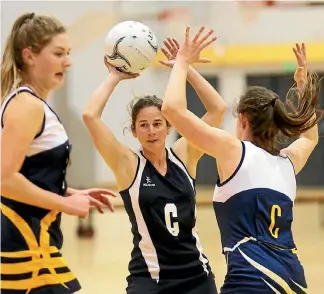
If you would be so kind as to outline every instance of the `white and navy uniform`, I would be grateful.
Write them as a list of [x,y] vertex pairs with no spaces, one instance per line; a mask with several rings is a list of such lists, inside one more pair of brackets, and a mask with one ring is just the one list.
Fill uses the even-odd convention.
[[[79,283],[68,267],[60,251],[63,241],[63,237],[60,226],[61,220],[61,213],[57,211],[51,211],[12,200],[3,196],[1,200],[1,294],[13,294],[28,293],[35,294],[48,293],[57,294],[72,293],[80,289]],[[27,92],[31,94],[42,101],[44,109],[44,117],[42,127],[30,145],[21,168],[19,172],[31,182],[42,189],[64,196],[66,192],[66,170],[69,162],[71,149],[66,131],[53,110],[28,87],[19,87],[6,97],[1,106],[1,123],[3,128],[3,116],[8,105],[18,93]]]
[[233,175],[223,183],[217,182],[213,198],[214,208],[220,231],[223,250],[227,263],[227,273],[221,293],[259,294],[282,293],[306,293],[307,286],[303,268],[297,256],[297,251],[292,234],[293,208],[296,195],[296,182],[294,169],[289,157],[272,155],[263,149],[250,142],[242,141],[243,151],[241,161]]
[[[129,264],[129,272],[127,294],[158,293],[204,293],[208,294],[216,293],[214,278],[210,268],[208,260],[204,254],[195,228],[196,222],[195,180],[191,178],[184,165],[176,155],[171,148],[166,148],[167,166],[167,172],[165,176],[160,174],[150,161],[146,159],[141,151],[137,153],[138,163],[135,179],[129,188],[120,192],[132,226],[133,241],[134,247],[131,254],[131,260]],[[195,286],[197,290],[194,292]]]

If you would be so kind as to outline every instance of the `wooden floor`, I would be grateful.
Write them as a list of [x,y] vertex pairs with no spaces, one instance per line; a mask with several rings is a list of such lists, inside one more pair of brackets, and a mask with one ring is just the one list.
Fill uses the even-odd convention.
[[[63,253],[71,268],[78,277],[83,287],[79,294],[124,294],[126,283],[125,278],[128,274],[128,265],[132,244],[129,219],[123,209],[118,209],[114,214],[106,212],[103,216],[95,213],[94,220],[97,235],[91,240],[82,240],[77,238],[76,233],[77,219],[70,216],[63,216],[63,230],[65,238]],[[295,241],[298,247],[300,260],[304,266],[308,283],[309,294],[317,294],[324,293],[324,227],[320,227],[320,205],[315,203],[297,203],[295,209],[293,228]],[[222,285],[225,273],[225,260],[221,252],[220,237],[213,210],[211,205],[198,206],[197,213],[198,232],[206,254],[210,260],[212,268],[216,276],[217,289]]]

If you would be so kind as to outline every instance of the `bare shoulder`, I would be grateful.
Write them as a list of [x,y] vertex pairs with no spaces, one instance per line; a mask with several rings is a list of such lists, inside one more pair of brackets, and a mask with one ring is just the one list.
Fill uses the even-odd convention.
[[123,145],[124,150],[123,154],[124,155],[120,157],[118,168],[114,169],[113,172],[115,176],[117,185],[119,191],[122,191],[130,187],[130,186],[134,181],[137,174],[137,171],[139,162],[139,158],[138,156],[133,150],[128,147]]
[[1,145],[2,167],[2,172],[8,174],[19,171],[22,165],[30,145],[41,128],[44,116],[44,111],[43,102],[27,93],[21,93],[15,97],[8,103],[4,113]]
[[3,121],[14,119],[32,118],[34,120],[42,119],[44,114],[44,106],[42,101],[31,94],[27,92],[23,92],[18,94],[13,98],[11,100],[8,104],[4,112]]

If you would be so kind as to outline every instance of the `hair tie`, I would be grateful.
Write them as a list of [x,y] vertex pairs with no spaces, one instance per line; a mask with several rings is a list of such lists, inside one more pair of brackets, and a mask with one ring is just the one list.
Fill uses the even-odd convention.
[[33,19],[35,15],[34,11],[32,14],[31,12],[28,18],[29,19]]

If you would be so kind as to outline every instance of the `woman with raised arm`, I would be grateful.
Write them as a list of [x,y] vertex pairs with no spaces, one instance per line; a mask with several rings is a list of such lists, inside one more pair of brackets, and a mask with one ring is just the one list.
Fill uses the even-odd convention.
[[55,113],[49,106],[46,101],[51,91],[63,85],[65,74],[71,64],[69,56],[70,46],[65,27],[54,17],[24,13],[14,23],[6,44],[1,65],[1,196],[1,294],[34,293],[32,294],[50,293],[57,294],[72,293],[80,289],[79,283],[68,267],[60,252],[63,242],[61,227],[61,212],[82,217],[87,217],[91,205],[95,205],[101,213],[104,205],[113,209],[107,197],[100,194],[113,194],[109,190],[92,189],[81,191],[67,187],[65,178],[70,156],[70,145],[66,131]]
[[[101,119],[101,115],[109,98],[118,84],[125,79],[134,78],[138,75],[131,75],[119,72],[105,60],[109,73],[108,77],[95,91],[84,111],[83,118],[96,147],[107,164],[114,173],[118,187],[131,223],[134,244],[129,265],[129,271],[127,293],[132,294],[155,293],[182,294],[213,294],[217,293],[213,274],[210,267],[209,262],[203,252],[196,229],[195,180],[197,163],[203,153],[192,146],[183,138],[176,141],[171,148],[166,147],[166,138],[171,130],[171,126],[161,113],[162,100],[154,96],[145,96],[132,103],[131,110],[131,129],[134,137],[138,139],[141,145],[141,151],[135,152],[120,143],[109,128]],[[225,110],[226,105],[214,88],[190,66],[188,77],[189,81],[198,94],[207,111],[202,120],[213,126],[217,126],[221,123]],[[176,41],[170,39],[165,41],[167,48],[163,50],[166,54],[169,60],[161,63],[172,67],[176,53],[178,49]],[[202,62],[198,55],[192,62]]]
[[[296,97],[299,101],[295,107],[282,101],[277,94],[266,88],[254,86],[249,88],[241,97],[236,108],[238,115],[236,137],[223,130],[207,125],[186,108],[185,87],[189,64],[208,44],[208,35],[201,37],[202,29],[190,40],[188,27],[185,39],[179,50],[167,87],[162,108],[163,115],[188,142],[200,150],[216,158],[219,175],[213,198],[216,216],[221,235],[222,245],[228,267],[221,293],[306,293],[307,287],[303,268],[298,258],[291,228],[293,216],[293,205],[296,195],[296,175],[300,172],[318,142],[317,123],[324,113],[316,109],[319,95],[319,80],[316,74],[310,74],[306,79],[306,56],[305,47],[297,45],[294,49],[299,65],[295,77],[299,91],[291,89],[288,94],[288,101]],[[290,138],[298,138],[292,144],[280,151],[276,147],[277,136],[281,133]]]

